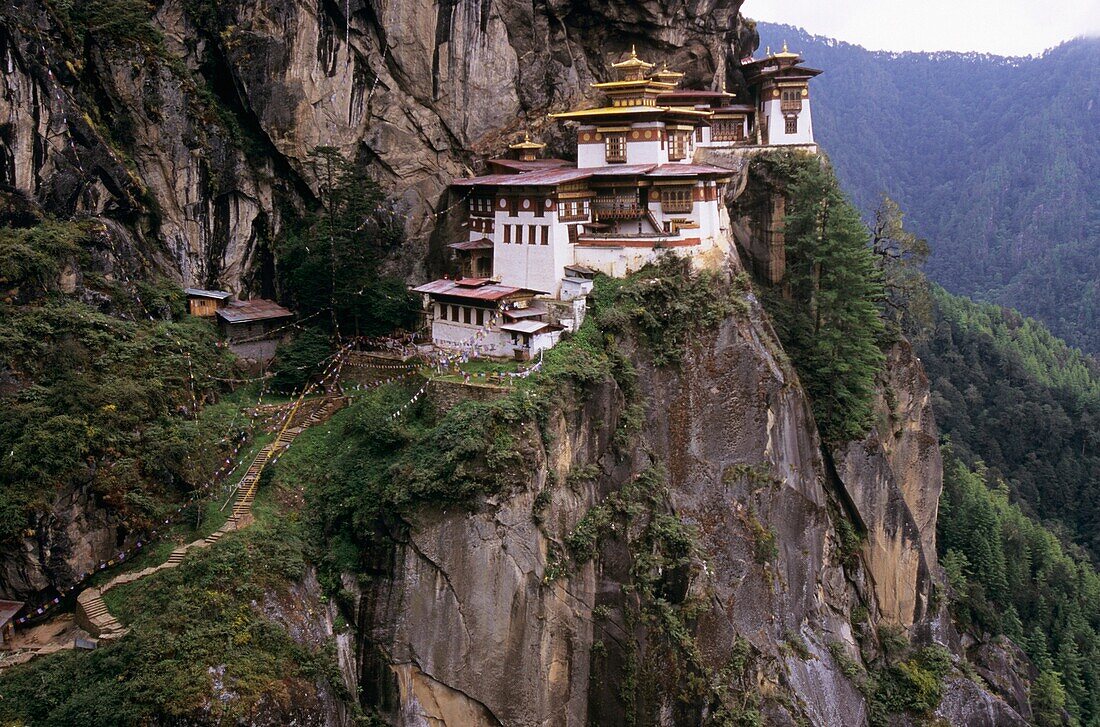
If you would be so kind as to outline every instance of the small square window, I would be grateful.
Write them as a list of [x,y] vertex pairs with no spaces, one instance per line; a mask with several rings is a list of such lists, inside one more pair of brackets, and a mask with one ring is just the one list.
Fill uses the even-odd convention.
[[798,134],[798,116],[787,116],[785,119],[785,134]]

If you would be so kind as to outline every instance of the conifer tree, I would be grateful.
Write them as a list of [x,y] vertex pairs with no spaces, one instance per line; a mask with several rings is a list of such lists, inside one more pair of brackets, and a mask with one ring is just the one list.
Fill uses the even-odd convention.
[[310,162],[319,186],[319,208],[310,211],[291,229],[278,247],[280,282],[302,317],[314,316],[314,323],[328,322],[334,332],[346,335],[377,335],[412,322],[416,311],[415,302],[406,291],[403,280],[382,275],[379,269],[386,253],[399,245],[403,237],[403,225],[397,210],[388,202],[381,188],[364,167],[348,160],[334,147],[318,147],[310,153]]
[[824,438],[832,443],[860,438],[871,426],[875,379],[885,359],[878,345],[885,331],[879,308],[885,292],[871,251],[868,231],[829,168],[818,157],[798,157],[792,183],[788,190],[788,214],[785,223],[787,270],[782,289],[771,292],[770,301],[782,339],[813,402],[814,412]]

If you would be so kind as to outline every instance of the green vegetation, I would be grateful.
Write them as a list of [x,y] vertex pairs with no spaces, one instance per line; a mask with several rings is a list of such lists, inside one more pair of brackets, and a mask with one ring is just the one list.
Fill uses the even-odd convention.
[[[0,405],[6,414],[0,421],[0,489],[0,540],[8,540],[32,526],[32,514],[49,509],[58,490],[89,485],[91,493],[125,517],[124,525],[138,531],[160,516],[164,507],[212,475],[229,445],[218,446],[219,440],[234,433],[232,410],[217,407],[198,419],[201,407],[216,397],[219,385],[210,375],[226,375],[229,359],[215,345],[214,331],[206,322],[190,319],[148,321],[145,310],[168,316],[183,310],[181,292],[167,286],[143,284],[131,291],[105,282],[101,288],[130,320],[113,317],[59,292],[59,279],[63,268],[82,264],[92,231],[85,225],[48,221],[27,229],[0,228],[0,288],[7,293],[0,306]],[[96,282],[89,273],[84,285]]]
[[[760,23],[763,44],[774,48],[786,41],[814,67],[828,70],[812,83],[815,136],[834,161],[839,177],[869,218],[883,193],[897,200],[910,214],[917,232],[937,247],[929,265],[930,277],[951,291],[1011,307],[1042,320],[1059,336],[1091,353],[1100,353],[1100,226],[1096,200],[1100,199],[1100,140],[1094,131],[1100,123],[1100,108],[1080,101],[1100,96],[1100,40],[1080,37],[1032,59],[1010,59],[974,54],[895,54],[870,52],[856,46],[807,35],[797,29]],[[1043,99],[1033,113],[1019,114],[1019,98]]]
[[466,402],[439,416],[422,399],[396,419],[392,415],[411,400],[420,383],[405,386],[389,385],[364,393],[327,425],[333,436],[302,438],[279,463],[275,481],[305,490],[310,538],[327,585],[334,588],[341,571],[361,571],[360,555],[390,544],[386,533],[401,526],[401,518],[421,507],[459,507],[472,503],[475,495],[506,491],[527,475],[522,452],[533,432],[529,427],[533,412],[518,396],[490,402]]
[[323,371],[325,362],[335,351],[329,335],[319,329],[311,328],[301,332],[289,341],[279,344],[272,367],[273,374],[272,386],[275,391],[287,394],[300,391],[312,380]]
[[918,339],[916,350],[924,365],[932,387],[934,412],[941,430],[952,442],[956,455],[971,466],[982,460],[995,480],[1005,480],[1013,497],[1029,512],[1047,522],[1062,524],[1066,535],[1089,550],[1095,560],[1100,557],[1100,372],[1095,362],[1058,340],[1042,325],[1015,312],[958,298],[938,289],[933,292],[935,325],[931,333]]
[[145,0],[54,0],[50,3],[54,9],[82,39],[96,42],[107,48],[122,48],[137,45],[147,48],[160,48],[163,42],[162,33],[152,24],[153,6]]
[[294,224],[277,247],[277,275],[298,313],[345,335],[382,335],[413,324],[417,313],[416,300],[407,290],[403,280],[381,274],[379,267],[386,254],[401,244],[404,232],[399,209],[394,207],[365,166],[347,160],[333,147],[319,147],[311,153],[311,160],[322,190],[320,209],[308,213]]
[[220,724],[247,719],[261,703],[293,714],[299,693],[321,679],[339,694],[344,692],[332,654],[327,649],[311,650],[293,641],[284,627],[266,618],[255,603],[274,601],[303,576],[301,526],[292,517],[264,518],[248,530],[228,535],[213,548],[190,555],[181,566],[119,589],[122,598],[114,602],[122,619],[133,631],[119,642],[88,653],[64,652],[10,671],[0,683],[0,722],[16,724],[88,725],[149,724],[186,720],[201,711]]
[[946,448],[944,487],[941,499],[938,530],[940,558],[949,579],[952,612],[962,626],[994,634],[1005,634],[1025,650],[1042,674],[1032,687],[1031,698],[1038,725],[1061,725],[1060,709],[1063,705],[1079,724],[1091,725],[1100,720],[1100,575],[1082,555],[1067,550],[1053,533],[1027,517],[1018,506],[1010,504],[1006,487],[980,467],[973,471]]
[[738,292],[747,292],[747,280],[737,280],[733,285],[723,280],[720,273],[709,271],[692,273],[690,260],[667,254],[654,264],[625,279],[601,278],[590,299],[595,326],[606,335],[633,333],[648,348],[658,366],[678,363],[693,334],[713,328],[738,308]]
[[776,323],[777,332],[809,395],[821,434],[827,442],[841,442],[860,438],[872,425],[875,382],[885,359],[879,347],[886,334],[880,307],[885,294],[868,233],[857,211],[846,198],[832,172],[819,157],[783,151],[760,156],[753,160],[755,178],[781,180],[789,200],[785,227],[787,269],[783,285],[767,292],[765,302]]

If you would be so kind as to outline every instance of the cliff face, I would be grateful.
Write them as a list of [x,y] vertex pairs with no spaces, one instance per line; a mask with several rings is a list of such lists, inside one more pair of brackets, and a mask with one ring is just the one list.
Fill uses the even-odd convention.
[[[837,658],[863,659],[866,631],[882,624],[919,625],[935,615],[928,609],[940,467],[924,374],[905,344],[895,348],[880,400],[883,422],[863,441],[833,454],[835,473],[824,459],[807,400],[755,301],[745,313],[728,318],[714,335],[695,342],[680,367],[654,367],[646,350],[627,344],[628,356],[638,369],[645,423],[628,444],[616,436],[629,412],[629,396],[612,381],[570,398],[552,413],[544,429],[516,432],[530,470],[526,488],[481,502],[471,511],[428,511],[413,518],[366,587],[356,586],[352,620],[357,621],[357,648],[345,652],[350,687],[361,687],[364,705],[379,709],[398,725],[613,725],[630,723],[701,724],[714,715],[712,695],[685,687],[684,674],[717,676],[761,696],[755,704],[769,724],[860,725],[867,719],[869,706]],[[639,572],[664,546],[646,536],[663,515],[683,523],[695,534],[692,560],[657,576],[657,600],[649,603]],[[1015,715],[1005,703],[960,678],[950,682],[944,715],[959,718],[956,724],[980,724],[984,714]],[[626,501],[631,517],[604,523],[592,559],[562,568],[563,557],[598,509]],[[836,520],[851,507],[867,532],[857,553],[849,552]],[[640,516],[632,482],[663,483],[655,512]],[[666,628],[679,634],[670,648]],[[645,479],[657,466],[659,480]]]
[[606,77],[609,64],[636,43],[639,50],[689,72],[689,81],[709,83],[717,70],[737,82],[736,60],[751,48],[756,36],[739,23],[740,0],[556,1],[532,4],[515,0],[413,0],[406,2],[307,2],[292,0],[217,2],[164,0],[150,21],[153,40],[119,41],[93,29],[82,43],[73,25],[43,0],[15,0],[0,11],[0,54],[6,70],[0,82],[0,183],[27,192],[51,213],[96,215],[120,222],[149,260],[188,284],[270,292],[270,241],[282,231],[284,211],[308,204],[317,188],[308,157],[316,146],[331,146],[372,162],[384,184],[407,212],[410,242],[394,265],[405,274],[420,275],[436,220],[428,213],[443,209],[449,181],[464,172],[476,153],[500,152],[502,137],[530,127],[564,152],[562,132],[547,125],[545,112],[584,102],[591,81]]

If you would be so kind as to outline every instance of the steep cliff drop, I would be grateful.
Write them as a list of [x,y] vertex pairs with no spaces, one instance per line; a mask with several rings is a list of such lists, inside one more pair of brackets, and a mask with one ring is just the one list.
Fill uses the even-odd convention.
[[[661,357],[629,326],[600,328],[599,339],[614,348],[615,366],[561,383],[539,410],[516,419],[510,442],[521,460],[516,485],[461,508],[428,507],[402,516],[367,556],[370,573],[344,573],[339,602],[322,603],[311,571],[292,605],[262,605],[302,640],[324,638],[343,617],[353,625],[336,639],[347,695],[342,705],[319,692],[312,723],[347,724],[359,707],[398,725],[770,724],[861,725],[883,719],[879,702],[867,667],[885,644],[907,633],[918,647],[958,646],[958,638],[936,597],[935,521],[942,469],[924,372],[904,342],[892,349],[877,401],[879,422],[863,441],[823,451],[808,401],[736,258],[713,296],[725,305],[711,323],[695,326]],[[312,203],[318,187],[308,161],[312,148],[331,145],[373,164],[408,213],[411,241],[390,264],[413,277],[423,276],[447,183],[523,125],[539,131],[546,111],[577,105],[591,81],[606,77],[606,59],[634,44],[703,79],[723,73],[732,87],[738,83],[737,61],[754,47],[754,34],[739,19],[740,2],[549,2],[424,0],[398,3],[164,2],[155,10],[148,37],[78,36],[51,5],[40,0],[16,0],[0,12],[0,138],[4,143],[0,180],[58,216],[87,215],[110,222],[112,255],[138,259],[184,283],[259,291],[270,285],[270,241],[282,231],[284,213]],[[49,559],[94,561],[113,545],[107,519],[74,493],[57,514],[72,535],[46,554],[33,541],[5,559],[2,588],[34,591],[48,582]],[[945,682],[937,713],[953,725],[1023,724],[1014,709],[966,677],[953,655],[924,651],[905,662]],[[707,316],[679,309],[673,327]],[[737,226],[743,247],[753,234],[748,224]]]

